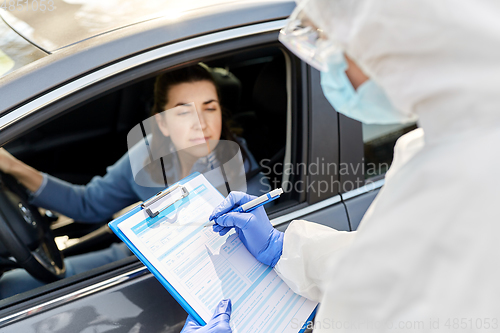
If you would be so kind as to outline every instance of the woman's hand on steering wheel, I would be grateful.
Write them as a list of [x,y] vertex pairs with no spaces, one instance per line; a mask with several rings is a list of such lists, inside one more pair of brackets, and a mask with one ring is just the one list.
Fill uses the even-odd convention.
[[13,156],[6,150],[4,148],[0,148],[0,171],[4,173],[12,176],[18,180],[23,186],[32,192],[36,192],[39,188],[43,181],[43,177],[41,173],[35,169],[19,160]]
[[48,222],[42,217],[37,208],[29,203],[28,196],[26,188],[13,177],[0,171],[0,242],[4,251],[8,252],[7,256],[11,256],[15,258],[17,264],[22,267],[33,276],[38,279],[45,282],[51,282],[65,277],[65,268],[63,258],[61,253],[57,247]]

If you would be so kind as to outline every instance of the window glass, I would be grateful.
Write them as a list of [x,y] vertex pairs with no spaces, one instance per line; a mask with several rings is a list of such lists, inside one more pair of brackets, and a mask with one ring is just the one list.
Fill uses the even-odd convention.
[[399,137],[417,128],[416,123],[410,124],[378,125],[372,125],[362,124],[364,148],[364,153],[365,179],[373,178],[385,174],[389,168],[392,162],[394,145]]

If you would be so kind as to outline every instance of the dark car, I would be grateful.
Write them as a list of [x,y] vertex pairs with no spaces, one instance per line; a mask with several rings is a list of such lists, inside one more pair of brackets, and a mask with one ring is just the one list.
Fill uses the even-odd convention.
[[[220,87],[223,105],[232,112],[232,119],[242,130],[241,134],[272,187],[282,187],[286,192],[268,212],[273,224],[282,231],[294,219],[304,219],[347,231],[356,230],[362,217],[383,183],[384,174],[391,162],[393,146],[397,138],[415,126],[365,126],[336,112],[322,94],[319,72],[297,58],[278,42],[278,34],[296,4],[292,1],[137,1],[31,0],[1,7],[0,27],[0,145],[16,157],[37,169],[74,184],[86,184],[96,175],[104,175],[107,168],[127,152],[127,132],[150,115],[155,77],[161,72],[202,62],[211,68]],[[136,257],[132,256],[77,275],[55,281],[0,301],[0,331],[7,332],[180,332],[187,314]],[[0,188],[0,272],[30,265],[31,273],[39,277],[60,267],[61,255],[68,257],[102,249],[120,241],[107,227],[107,221],[95,224],[83,223],[30,204],[21,185],[2,173]],[[25,231],[33,227],[37,232]]]

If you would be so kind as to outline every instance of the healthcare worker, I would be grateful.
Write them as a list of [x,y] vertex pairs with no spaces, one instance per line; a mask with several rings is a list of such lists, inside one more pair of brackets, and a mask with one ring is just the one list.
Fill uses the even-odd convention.
[[[500,181],[498,176],[500,132],[500,3],[496,0],[304,0],[299,3],[283,33],[286,45],[312,65],[322,70],[322,84],[326,96],[337,110],[367,123],[396,121],[403,122],[417,118],[420,128],[401,137],[395,146],[393,163],[385,178],[385,184],[368,210],[356,232],[343,232],[306,221],[293,221],[284,234],[272,227],[263,208],[249,213],[226,213],[232,208],[253,199],[249,195],[232,192],[210,217],[218,224],[213,228],[223,234],[233,227],[249,250],[260,261],[272,266],[295,292],[320,303],[314,325],[314,332],[340,331],[490,331],[500,329],[500,235],[498,196]],[[341,77],[345,59],[342,52],[352,59],[370,79],[353,91]],[[382,92],[388,97],[389,105],[385,102]]]

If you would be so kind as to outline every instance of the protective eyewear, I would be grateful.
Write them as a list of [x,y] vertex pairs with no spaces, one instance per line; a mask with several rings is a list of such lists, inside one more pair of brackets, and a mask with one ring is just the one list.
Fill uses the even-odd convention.
[[313,67],[321,71],[328,71],[328,60],[331,55],[342,51],[326,35],[323,30],[314,25],[304,12],[304,7],[308,1],[302,1],[295,9],[290,16],[287,24],[280,32],[279,41],[287,47],[293,53]]

